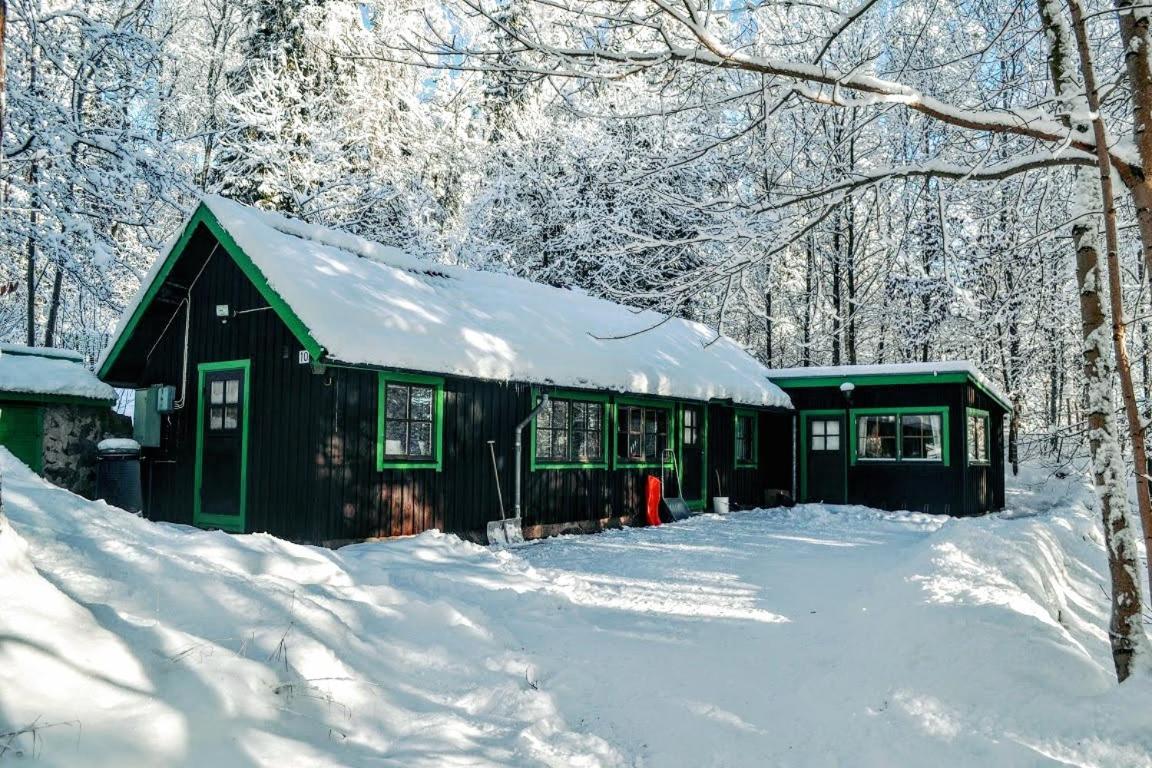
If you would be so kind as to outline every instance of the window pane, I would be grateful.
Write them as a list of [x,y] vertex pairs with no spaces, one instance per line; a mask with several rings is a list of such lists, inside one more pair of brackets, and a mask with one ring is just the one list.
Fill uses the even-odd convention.
[[839,435],[831,435],[826,438],[827,443],[826,446],[829,451],[840,451],[840,439]]
[[568,439],[569,433],[564,430],[554,430],[553,434],[554,438],[554,446],[553,457],[557,459],[565,459],[569,457],[568,448]]
[[636,434],[629,434],[627,441],[627,452],[626,456],[629,458],[638,459],[643,458],[642,445],[642,438]]
[[832,421],[825,421],[827,435],[839,435],[840,431],[840,423],[837,419]]
[[590,431],[586,433],[585,442],[585,447],[587,459],[595,461],[602,459],[603,455],[602,445],[603,441],[603,435],[602,431]]
[[941,435],[941,417],[937,414],[930,415],[915,414],[902,416],[901,422],[902,438],[902,457],[908,459],[935,460],[941,460],[942,456]]
[[644,436],[643,445],[643,454],[645,458],[656,458],[657,450],[657,436],[655,432],[646,432]]
[[407,432],[408,424],[404,421],[386,421],[385,444],[385,455],[400,456],[405,454],[408,441],[407,438]]
[[236,429],[238,425],[238,406],[226,406],[224,409],[224,418],[223,423],[225,429]]
[[573,429],[581,429],[585,427],[587,415],[587,404],[579,402],[570,403],[571,421],[571,425]]
[[218,407],[211,407],[210,409],[209,428],[213,430],[218,430],[222,428],[223,423],[222,408]]
[[815,435],[813,438],[813,450],[820,451],[826,450],[826,437],[822,435]]
[[239,389],[239,379],[231,379],[226,381],[225,398],[225,402],[229,404],[238,403]]
[[552,434],[551,430],[543,429],[538,428],[536,440],[536,455],[537,459],[547,459],[551,457],[552,445]]
[[642,409],[638,408],[629,408],[626,415],[627,419],[628,431],[636,433],[641,432],[643,421]]
[[224,386],[222,381],[218,380],[213,380],[210,385],[210,403],[215,404],[223,403],[223,396]]
[[590,403],[588,406],[588,428],[594,430],[602,430],[603,405],[599,403]]
[[432,457],[433,453],[432,444],[432,424],[427,422],[412,422],[409,429],[408,456],[427,458]]
[[433,417],[433,401],[434,389],[430,387],[414,386],[410,390],[410,418],[414,420],[427,421],[432,421]]
[[896,435],[897,431],[896,417],[891,415],[880,415],[876,416],[861,416],[858,420],[858,453],[860,458],[879,459],[895,459],[897,455]]
[[826,421],[814,421],[812,424],[812,432],[814,436],[822,436],[826,434]]
[[541,409],[537,414],[537,427],[543,429],[548,429],[552,427],[552,411],[551,406]]
[[403,419],[407,418],[408,410],[408,386],[389,384],[387,385],[386,400],[386,415],[387,419]]
[[553,420],[553,427],[559,429],[563,429],[567,428],[568,422],[568,403],[561,400],[552,400],[553,412],[552,416]]
[[580,430],[574,430],[571,434],[571,454],[574,459],[583,460],[587,460],[586,445],[586,433]]

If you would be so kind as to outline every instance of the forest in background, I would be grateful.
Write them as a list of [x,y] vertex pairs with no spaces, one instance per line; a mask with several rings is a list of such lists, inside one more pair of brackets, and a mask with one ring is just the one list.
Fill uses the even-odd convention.
[[[969,358],[1016,401],[1024,451],[1070,454],[1083,446],[1086,404],[1068,194],[1074,168],[1011,133],[963,131],[892,100],[854,97],[835,108],[776,76],[716,66],[592,66],[578,73],[543,67],[525,38],[540,30],[623,49],[645,33],[647,3],[454,2],[271,0],[9,0],[0,272],[0,340],[62,346],[96,357],[152,260],[203,191],[218,193],[455,263],[497,269],[700,320],[736,339],[770,367]],[[1045,39],[1033,5],[995,0],[865,3],[720,3],[706,22],[743,51],[882,75],[972,110],[1056,111]],[[1148,290],[1132,205],[1122,206],[1120,258],[1136,384],[1142,404],[1152,402]],[[1114,19],[1102,17],[1091,27],[1108,83],[1121,64]],[[1119,121],[1128,109],[1119,88],[1110,94]]]

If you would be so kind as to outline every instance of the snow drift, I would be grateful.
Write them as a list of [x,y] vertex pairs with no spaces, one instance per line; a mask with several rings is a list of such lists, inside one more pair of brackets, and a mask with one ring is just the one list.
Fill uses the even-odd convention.
[[0,757],[33,752],[45,765],[278,765],[630,765],[637,766],[1150,765],[1152,685],[1143,680],[1117,688],[1108,661],[1102,549],[1095,522],[1071,482],[1013,489],[1010,514],[970,520],[815,506],[696,518],[681,525],[548,540],[510,551],[491,551],[438,533],[329,551],[257,535],[235,536],[149,522],[49,486],[0,449],[8,523],[0,532],[0,742]]

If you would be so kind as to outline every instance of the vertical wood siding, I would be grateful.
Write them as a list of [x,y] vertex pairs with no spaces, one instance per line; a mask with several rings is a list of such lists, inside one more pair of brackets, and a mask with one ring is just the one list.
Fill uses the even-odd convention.
[[[161,448],[145,450],[144,479],[147,513],[154,519],[191,524],[197,404],[196,369],[203,362],[250,359],[250,449],[247,488],[247,528],[299,541],[330,542],[412,534],[433,528],[478,537],[500,515],[488,441],[494,440],[506,510],[513,511],[513,427],[533,406],[529,385],[445,377],[443,471],[420,469],[375,469],[379,377],[375,371],[332,367],[319,374],[298,362],[299,344],[257,291],[221,249],[213,253],[214,239],[203,231],[196,233],[168,281],[181,289],[163,289],[116,363],[113,379],[133,381],[137,385],[176,384],[179,395],[184,332],[183,287],[192,285],[188,373],[184,407],[163,419]],[[528,429],[524,430],[523,507],[525,527],[584,530],[643,516],[646,469],[530,470]],[[762,467],[779,459],[778,442],[791,443],[786,421],[759,417],[760,467],[733,470],[733,408],[715,404],[709,407],[708,498],[715,494],[715,469],[720,469],[724,491],[739,505],[762,505],[768,483]],[[254,310],[222,322],[214,315],[217,304],[228,304],[233,311]]]

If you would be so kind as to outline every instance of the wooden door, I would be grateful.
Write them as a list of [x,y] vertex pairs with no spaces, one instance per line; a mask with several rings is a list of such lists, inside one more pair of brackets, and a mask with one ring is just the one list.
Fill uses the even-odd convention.
[[195,524],[239,532],[245,529],[247,469],[248,415],[249,400],[247,360],[200,365],[200,397],[197,456]]
[[805,428],[806,490],[804,501],[815,502],[844,503],[845,473],[845,455],[847,447],[847,435],[843,416],[835,414],[811,414],[802,419]]

